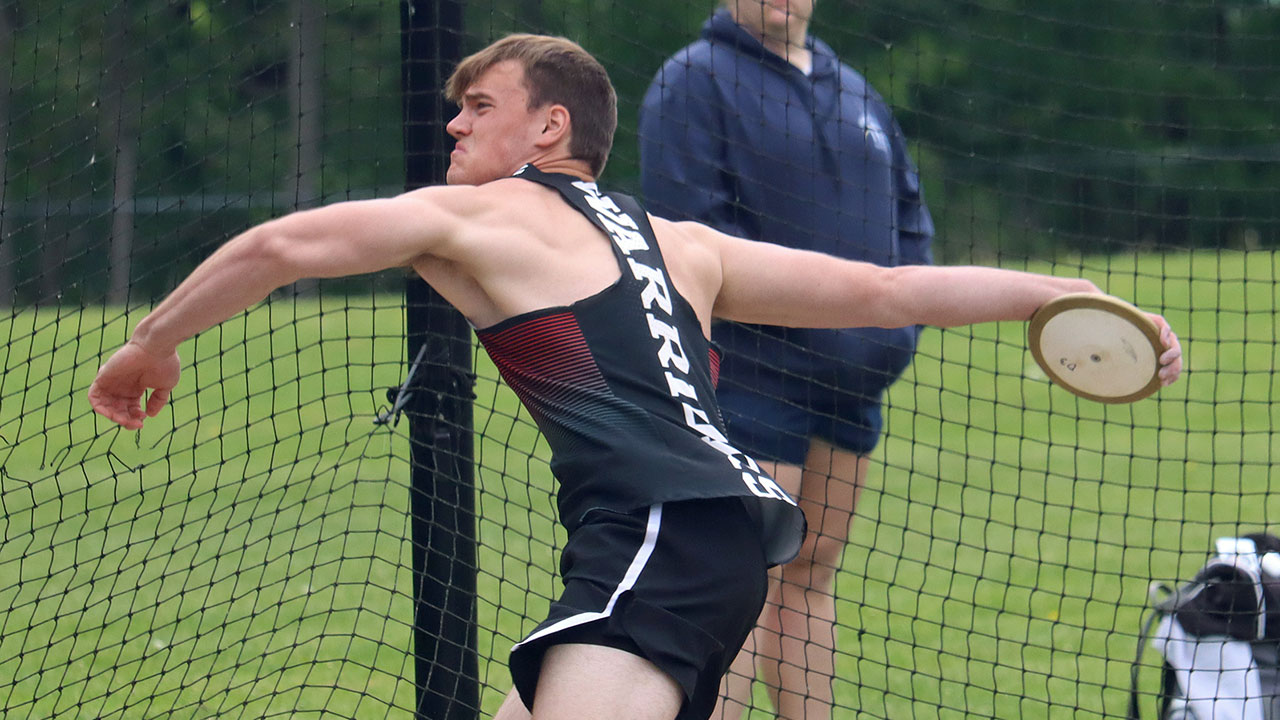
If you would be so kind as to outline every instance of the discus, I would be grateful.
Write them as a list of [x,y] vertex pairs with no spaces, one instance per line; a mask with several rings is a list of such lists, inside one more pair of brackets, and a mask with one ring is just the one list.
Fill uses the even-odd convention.
[[1158,327],[1143,311],[1128,303],[1110,296],[1091,293],[1075,293],[1058,297],[1042,306],[1031,318],[1028,330],[1029,347],[1036,361],[1052,381],[1078,396],[1102,403],[1130,403],[1147,397],[1160,389],[1159,358],[1164,350]]

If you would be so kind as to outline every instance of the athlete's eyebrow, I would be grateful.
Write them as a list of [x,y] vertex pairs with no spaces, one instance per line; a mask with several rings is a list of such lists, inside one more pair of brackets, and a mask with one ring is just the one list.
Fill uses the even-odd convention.
[[464,103],[469,100],[475,102],[483,100],[493,101],[493,96],[484,90],[469,89],[463,93],[462,99]]

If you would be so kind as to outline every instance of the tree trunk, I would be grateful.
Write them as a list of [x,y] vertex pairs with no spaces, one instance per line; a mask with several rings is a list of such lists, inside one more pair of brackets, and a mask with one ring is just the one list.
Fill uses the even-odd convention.
[[140,84],[133,53],[138,44],[133,36],[128,2],[122,1],[108,16],[104,46],[100,138],[113,159],[112,218],[108,260],[108,278],[107,301],[113,304],[127,304],[129,297],[134,236],[134,198],[138,167],[139,121],[138,88]]
[[134,243],[134,200],[138,163],[138,131],[136,126],[122,121],[118,138],[113,172],[112,221],[108,302],[123,305],[128,302],[131,285],[132,256]]
[[[317,206],[321,200],[322,132],[323,33],[324,16],[317,0],[290,0],[291,44],[288,91],[295,143],[293,172],[288,184],[295,211]],[[294,288],[296,294],[313,294],[319,289],[316,280],[302,280]]]
[[39,268],[35,284],[36,300],[37,305],[58,305],[62,288],[63,266],[70,243],[69,216],[55,213],[50,206],[40,219],[38,234],[40,245]]
[[13,28],[6,9],[0,6],[0,307],[8,307],[16,303],[16,253],[13,248],[12,227],[9,216],[12,199],[9,195],[7,168],[10,126],[9,100],[12,89],[12,65],[8,62],[13,50]]

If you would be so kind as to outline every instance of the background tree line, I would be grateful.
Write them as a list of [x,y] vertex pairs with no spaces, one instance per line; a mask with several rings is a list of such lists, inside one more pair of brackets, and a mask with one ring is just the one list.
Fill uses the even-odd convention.
[[0,7],[0,42],[5,51],[2,122],[5,163],[0,268],[0,302],[146,302],[172,288],[174,281],[238,229],[289,210],[343,198],[393,194],[403,186],[399,97],[399,14],[395,2],[327,2],[323,0],[13,0]]
[[[149,302],[235,231],[254,221],[317,202],[397,193],[403,183],[399,85],[399,4],[393,0],[8,0],[0,4],[0,171],[4,184],[0,229],[0,303]],[[1276,191],[1280,184],[1280,74],[1277,67],[1280,8],[1273,0],[1186,0],[1171,2],[1111,0],[1041,3],[1010,0],[819,0],[813,29],[868,78],[895,108],[913,146],[939,228],[938,251],[944,259],[1131,251],[1137,248],[1274,247],[1280,240]],[[639,3],[626,0],[471,0],[466,3],[468,48],[473,49],[510,30],[552,32],[576,39],[602,59],[619,87],[621,128],[605,181],[627,190],[638,189],[635,108],[659,63],[693,38],[713,7],[713,1]]]

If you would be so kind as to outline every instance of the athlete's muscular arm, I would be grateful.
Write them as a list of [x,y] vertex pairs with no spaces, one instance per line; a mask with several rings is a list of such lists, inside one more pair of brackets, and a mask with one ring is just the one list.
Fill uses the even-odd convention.
[[[688,236],[718,249],[722,275],[713,310],[715,317],[746,322],[797,327],[901,327],[918,324],[945,327],[994,321],[1025,321],[1047,301],[1071,292],[1102,292],[1088,280],[977,266],[903,266],[890,268],[731,237],[689,222]],[[1166,386],[1177,378],[1182,367],[1180,342],[1162,316],[1149,314],[1159,329],[1166,350],[1161,357],[1161,379]]]
[[[476,188],[431,187],[389,199],[347,202],[293,214],[261,224],[230,240],[199,266],[136,327],[131,340],[102,367],[88,394],[95,411],[126,427],[139,428],[145,416],[154,416],[165,404],[180,372],[176,349],[182,341],[254,305],[276,289],[300,279],[347,276],[407,265],[426,254],[449,253],[452,241],[478,205]],[[144,414],[140,400],[151,389]]]
[[180,342],[256,304],[274,290],[303,278],[326,278],[362,274],[411,264],[416,257],[438,251],[457,231],[462,219],[466,188],[427,188],[394,198],[347,202],[291,214],[259,225],[230,240],[191,273],[157,308],[138,324],[132,339],[154,353],[172,352]]
[[1100,292],[1094,284],[1084,279],[1064,278],[979,266],[903,266],[890,268],[730,237],[703,227],[694,231],[719,248],[723,280],[714,310],[716,317],[747,322],[798,327],[901,327],[918,324],[946,327],[992,321],[1029,319],[1036,309],[1052,298],[1071,292]]

